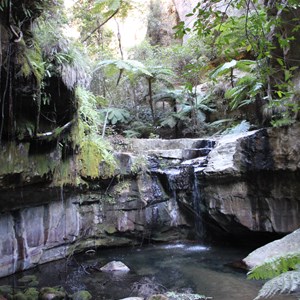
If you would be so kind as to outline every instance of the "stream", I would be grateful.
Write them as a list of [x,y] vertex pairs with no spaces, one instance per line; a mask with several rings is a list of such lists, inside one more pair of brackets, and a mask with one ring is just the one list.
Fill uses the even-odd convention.
[[[245,272],[233,268],[227,265],[243,258],[252,250],[221,246],[205,246],[194,243],[178,243],[163,245],[151,245],[137,248],[99,249],[95,254],[82,254],[62,260],[38,266],[33,269],[1,279],[0,285],[8,284],[17,287],[20,278],[26,275],[35,275],[38,279],[40,287],[47,286],[63,286],[71,294],[80,290],[88,290],[95,299],[115,300],[131,296],[144,296],[150,289],[154,289],[158,292],[171,291],[195,293],[201,294],[216,300],[249,300],[254,299],[264,281],[247,280]],[[109,273],[100,272],[98,269],[112,260],[120,260],[132,270],[127,273],[119,273],[115,272]],[[277,300],[286,299],[296,299],[292,296],[279,296],[271,299]]]

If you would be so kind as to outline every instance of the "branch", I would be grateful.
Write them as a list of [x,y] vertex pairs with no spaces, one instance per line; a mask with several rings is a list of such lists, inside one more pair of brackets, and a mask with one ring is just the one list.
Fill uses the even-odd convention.
[[90,38],[93,33],[94,33],[100,28],[104,25],[119,12],[119,7],[118,9],[114,11],[112,15],[109,17],[103,22],[98,26],[91,32],[88,35],[82,42],[84,43],[85,42]]
[[70,121],[61,127],[59,127],[54,130],[50,132],[40,133],[36,134],[35,139],[40,140],[51,140],[56,139],[63,133],[72,126],[72,125],[75,121],[76,120],[72,120]]

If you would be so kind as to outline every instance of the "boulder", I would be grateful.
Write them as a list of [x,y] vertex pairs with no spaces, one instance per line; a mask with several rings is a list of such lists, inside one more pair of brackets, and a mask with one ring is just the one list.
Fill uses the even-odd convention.
[[300,187],[300,143],[296,137],[300,132],[300,125],[295,125],[288,128],[277,128],[256,130],[245,133],[228,135],[221,138],[209,154],[207,158],[207,166],[198,175],[198,184],[201,188],[201,198],[208,224],[214,226],[213,230],[220,230],[220,234],[239,236],[244,238],[249,234],[262,232],[271,234],[276,233],[289,233],[300,227],[300,221],[299,217],[300,211],[299,199]]
[[296,254],[300,254],[300,229],[297,229],[292,233],[280,239],[267,244],[257,249],[250,253],[247,257],[242,260],[250,270],[251,269],[264,263],[271,259],[275,259],[284,256]]

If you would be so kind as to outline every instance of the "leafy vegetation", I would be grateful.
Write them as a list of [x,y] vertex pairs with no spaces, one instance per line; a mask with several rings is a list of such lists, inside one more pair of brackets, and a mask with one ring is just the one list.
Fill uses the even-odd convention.
[[289,254],[285,256],[273,258],[268,260],[252,269],[248,273],[248,279],[272,279],[267,281],[260,290],[255,300],[263,298],[268,298],[273,296],[277,294],[287,294],[298,291],[300,286],[300,270],[299,272],[300,255],[299,253]]
[[266,261],[265,263],[254,268],[249,271],[248,276],[249,279],[269,279],[277,276],[288,271],[294,270],[298,269],[300,262],[300,254],[295,254],[293,255],[291,254],[286,256],[273,259],[269,260],[271,261]]
[[[299,6],[296,0],[264,4],[257,1],[226,0],[221,6],[219,0],[198,4],[189,15],[196,17],[192,28],[181,22],[176,27],[176,34],[180,39],[185,33],[189,35],[183,44],[174,39],[174,43],[163,47],[152,38],[132,48],[128,53],[124,52],[119,24],[139,7],[139,2],[132,0],[77,1],[71,13],[61,14],[62,3],[50,1],[29,2],[21,6],[15,1],[4,1],[0,7],[1,18],[7,12],[15,22],[8,30],[14,38],[1,56],[1,112],[0,135],[8,140],[16,138],[20,141],[34,139],[46,141],[45,136],[60,142],[61,148],[79,150],[82,161],[98,161],[95,165],[81,166],[85,177],[96,178],[99,168],[94,166],[107,161],[108,174],[113,174],[114,163],[109,145],[105,141],[105,136],[119,134],[129,137],[192,137],[213,134],[244,132],[252,127],[269,126],[288,126],[297,120],[299,110],[298,97],[293,81],[298,67],[293,48],[299,39]],[[151,6],[155,11],[149,12],[148,30],[159,35],[155,23],[161,20],[159,0]],[[64,32],[67,21],[77,26],[80,36],[78,41],[72,41],[66,38]],[[115,22],[118,31],[114,32],[107,24]],[[14,95],[11,84],[19,84]],[[71,138],[64,136],[71,131]],[[30,90],[25,82],[31,82]],[[13,52],[13,61],[8,60]]]
[[[289,1],[263,4],[256,1],[226,1],[222,4],[218,1],[212,1],[205,4],[198,3],[190,15],[197,17],[193,28],[185,27],[184,23],[180,23],[177,27],[177,35],[182,36],[187,33],[194,31],[211,46],[210,63],[216,64],[225,61],[223,65],[217,67],[211,74],[218,75],[227,71],[231,72],[230,84],[232,89],[225,95],[232,100],[230,104],[232,110],[245,105],[250,105],[256,102],[258,107],[269,106],[273,107],[275,103],[281,102],[286,107],[286,98],[291,99],[293,92],[293,86],[290,80],[294,71],[299,65],[292,61],[290,50],[299,36],[299,29],[296,25],[299,11],[299,6],[293,0]],[[237,82],[237,86],[234,88],[233,69],[237,63],[242,62],[244,57],[254,58],[257,65],[256,71],[252,73],[251,77],[247,74]],[[284,114],[277,114],[268,116],[274,126],[292,123],[293,113],[289,108]],[[233,12],[234,10],[242,12],[242,15]],[[293,30],[291,23],[296,22]],[[246,94],[251,94],[248,98]]]

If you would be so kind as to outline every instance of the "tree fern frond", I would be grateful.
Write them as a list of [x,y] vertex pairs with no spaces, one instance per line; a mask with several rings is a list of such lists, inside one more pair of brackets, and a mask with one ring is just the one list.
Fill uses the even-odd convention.
[[280,274],[291,270],[295,270],[297,269],[300,262],[300,253],[296,253],[298,254],[291,254],[286,256],[273,258],[260,265],[259,265],[248,272],[248,278],[253,279],[267,279],[272,278],[279,275]]
[[300,272],[298,271],[290,271],[282,274],[272,279],[265,283],[259,292],[257,297],[253,300],[257,300],[263,298],[269,298],[277,294],[288,294],[294,292],[299,292],[300,290]]

